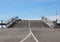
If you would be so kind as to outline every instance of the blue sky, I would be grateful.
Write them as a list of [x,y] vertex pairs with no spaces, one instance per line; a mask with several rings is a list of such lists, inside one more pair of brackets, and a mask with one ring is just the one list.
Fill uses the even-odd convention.
[[15,16],[19,16],[19,18],[24,19],[40,19],[41,16],[55,16],[56,14],[56,9],[59,16],[60,14],[60,0],[0,0],[0,20],[4,19],[2,20],[8,19]]

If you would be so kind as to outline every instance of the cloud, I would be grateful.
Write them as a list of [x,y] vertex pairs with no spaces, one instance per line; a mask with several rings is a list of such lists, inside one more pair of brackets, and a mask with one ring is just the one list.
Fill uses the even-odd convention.
[[58,22],[60,20],[60,16],[47,16],[45,17],[51,20],[51,21],[55,21],[57,18]]

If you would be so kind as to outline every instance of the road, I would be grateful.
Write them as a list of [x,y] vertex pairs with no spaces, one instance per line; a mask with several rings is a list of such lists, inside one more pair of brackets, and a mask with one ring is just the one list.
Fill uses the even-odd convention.
[[17,28],[8,28],[10,29],[7,28],[5,29],[0,29],[0,42],[60,42],[60,29],[58,30],[51,29],[47,28],[39,28],[35,29],[37,28],[31,29],[31,31],[27,29]]
[[60,42],[60,29],[56,29],[44,28],[30,28],[30,21],[29,24],[29,28],[10,28],[0,29],[0,42]]
[[28,35],[29,31],[30,30],[25,29],[27,30],[19,28],[7,28],[5,29],[0,29],[0,42],[18,42]]

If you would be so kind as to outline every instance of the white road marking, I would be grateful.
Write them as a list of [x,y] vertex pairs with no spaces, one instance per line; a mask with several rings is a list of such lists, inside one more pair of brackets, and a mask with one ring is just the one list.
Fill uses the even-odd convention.
[[31,34],[29,33],[24,39],[19,42],[21,42],[25,41]]
[[22,40],[19,42],[24,42],[26,39],[30,37],[30,35],[32,35],[36,42],[39,42],[30,29],[30,33],[27,35],[29,36],[27,36]]
[[30,33],[22,40],[19,42],[24,42],[26,39],[30,37],[30,35],[32,35],[36,42],[39,42],[32,32],[30,26],[30,20],[29,23],[29,27]]
[[32,35],[36,42],[39,42],[32,32],[31,30],[30,33]]

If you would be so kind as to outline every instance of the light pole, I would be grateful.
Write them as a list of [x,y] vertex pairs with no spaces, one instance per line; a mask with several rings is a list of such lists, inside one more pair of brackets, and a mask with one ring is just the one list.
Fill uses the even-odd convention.
[[57,15],[57,9],[56,12],[56,29],[57,27],[57,17],[58,13]]
[[0,20],[1,24],[0,22],[0,25],[3,30],[3,20]]
[[2,23],[1,27],[3,30],[3,20],[1,20],[1,25]]

